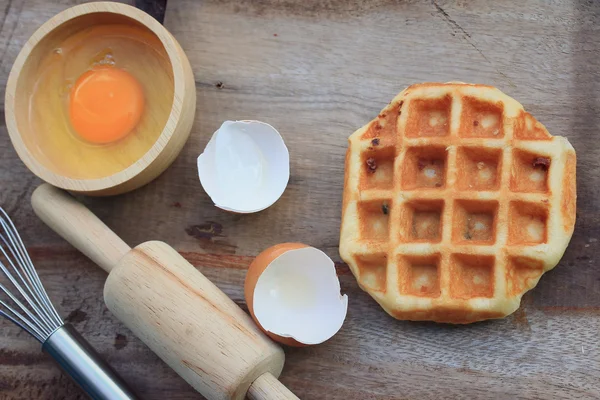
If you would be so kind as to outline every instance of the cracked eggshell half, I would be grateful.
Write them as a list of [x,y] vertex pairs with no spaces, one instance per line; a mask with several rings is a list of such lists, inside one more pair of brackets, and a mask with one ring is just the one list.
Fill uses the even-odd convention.
[[214,134],[197,161],[199,176],[201,184],[216,206],[224,210],[239,213],[252,213],[266,209],[278,200],[283,193],[289,180],[289,152],[279,132],[270,125],[259,121],[225,121]]
[[282,243],[269,248],[260,253],[249,267],[244,287],[245,297],[251,316],[260,328],[274,340],[283,344],[298,347],[322,343],[334,336],[342,326],[346,317],[348,301],[347,295],[341,295],[340,285],[333,262],[324,252],[300,243]]

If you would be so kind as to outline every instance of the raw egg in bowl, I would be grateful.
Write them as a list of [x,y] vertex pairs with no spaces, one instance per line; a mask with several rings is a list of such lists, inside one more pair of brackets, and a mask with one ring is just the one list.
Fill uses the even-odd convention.
[[149,182],[167,168],[179,153],[190,133],[194,117],[196,101],[194,77],[187,57],[173,36],[155,19],[134,7],[117,3],[102,2],[80,5],[62,12],[44,24],[33,34],[16,59],[8,80],[6,94],[6,121],[11,140],[19,156],[32,172],[42,179],[60,188],[90,195],[112,195],[132,190]]

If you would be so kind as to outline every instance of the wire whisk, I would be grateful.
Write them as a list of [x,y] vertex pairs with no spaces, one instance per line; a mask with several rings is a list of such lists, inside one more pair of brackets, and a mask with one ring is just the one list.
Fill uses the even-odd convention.
[[45,342],[53,332],[64,324],[50,300],[40,280],[29,255],[17,230],[5,211],[0,207],[0,237],[2,244],[0,248],[4,259],[0,258],[0,268],[10,282],[22,297],[26,304],[19,300],[4,284],[0,283],[0,288],[16,306],[12,306],[0,298],[0,314],[19,326],[35,338],[41,343]]
[[133,400],[137,398],[122,380],[99,356],[95,351],[71,325],[64,323],[49,298],[40,280],[29,254],[15,226],[5,211],[0,206],[0,269],[12,287],[12,289],[0,281],[0,289],[8,299],[0,298],[0,314],[22,328],[41,343],[44,351],[54,358],[57,362],[93,400]]

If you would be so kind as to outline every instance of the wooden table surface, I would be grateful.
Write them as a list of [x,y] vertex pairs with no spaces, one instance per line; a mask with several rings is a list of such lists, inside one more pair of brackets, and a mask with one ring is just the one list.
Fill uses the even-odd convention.
[[[254,256],[266,247],[282,241],[301,241],[325,250],[337,263],[343,292],[349,294],[349,315],[340,333],[323,345],[301,349],[286,349],[287,361],[281,380],[303,399],[411,399],[468,398],[587,399],[600,397],[600,144],[600,3],[589,0],[533,0],[518,2],[511,0],[405,0],[327,1],[249,0],[211,1],[169,0],[164,22],[187,52],[195,74],[198,100],[195,124],[188,143],[172,167],[150,185],[119,197],[84,200],[88,206],[131,245],[157,238],[171,244],[245,309],[242,290],[246,268]],[[375,116],[394,95],[413,82],[453,80],[492,84],[517,99],[555,135],[567,136],[578,154],[578,218],[572,242],[558,267],[544,276],[535,290],[525,295],[521,309],[508,318],[462,327],[392,320],[360,289],[338,254],[338,246],[344,158],[347,136]],[[202,399],[106,310],[101,295],[106,274],[68,245],[34,216],[29,201],[33,189],[40,183],[19,160],[8,139],[4,118],[0,118],[0,205],[6,208],[17,224],[50,295],[62,315],[78,329],[145,399]],[[215,208],[197,180],[196,159],[223,120],[250,118],[270,122],[282,132],[291,154],[291,180],[281,200],[264,212],[245,216],[227,214]],[[0,324],[0,399],[81,399],[83,395],[26,334],[4,320]],[[30,34],[46,19],[79,1],[0,0],[0,85],[4,86],[14,59]]]

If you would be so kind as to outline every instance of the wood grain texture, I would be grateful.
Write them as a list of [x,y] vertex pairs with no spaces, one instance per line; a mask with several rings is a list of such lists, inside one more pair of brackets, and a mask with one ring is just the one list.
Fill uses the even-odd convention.
[[105,271],[110,274],[113,267],[132,249],[124,242],[90,211],[66,192],[59,189],[49,184],[44,183],[37,188],[32,195],[31,200],[32,207],[37,216],[69,243],[84,254]]
[[[120,260],[108,277],[104,290],[104,298],[108,309],[194,388],[211,400],[241,400],[245,398],[249,387],[257,378],[264,374],[280,375],[284,364],[284,354],[281,348],[263,334],[249,316],[172,248],[163,242],[150,241],[137,246]],[[281,384],[261,387],[267,393],[271,392],[267,399],[278,400]]]
[[[270,245],[293,240],[319,247],[336,259],[343,292],[349,294],[349,317],[339,334],[321,346],[286,350],[286,363],[281,379],[300,399],[396,399],[461,398],[584,399],[599,398],[600,352],[597,335],[600,330],[600,135],[600,3],[592,1],[429,0],[302,1],[176,1],[168,3],[165,24],[186,51],[194,70],[198,99],[196,119],[189,141],[175,163],[153,183],[126,195],[104,199],[85,199],[86,204],[131,246],[153,238],[168,242],[244,308],[244,273],[254,256]],[[509,318],[462,327],[397,321],[387,316],[366,293],[362,293],[337,253],[346,137],[375,116],[394,95],[413,82],[458,80],[493,84],[522,103],[552,134],[567,136],[578,155],[578,217],[573,238],[562,262],[525,296],[521,310]],[[108,312],[102,302],[103,273],[35,218],[27,199],[39,183],[18,160],[2,125],[0,131],[0,204],[10,212],[32,252],[43,282],[58,308],[145,399],[202,399],[190,388]],[[194,161],[224,119],[254,118],[273,124],[282,134],[291,152],[291,181],[282,198],[273,207],[254,215],[230,215],[215,208],[199,185]],[[4,321],[0,325],[0,397],[10,399],[84,399],[78,390],[39,350],[37,343]],[[76,1],[51,4],[37,0],[0,2],[0,84],[4,85],[9,69],[21,46],[40,23]]]
[[146,242],[132,249],[85,207],[65,192],[45,183],[34,191],[31,202],[36,215],[58,234],[97,264],[109,274],[104,287],[104,300],[108,309],[164,361],[193,387],[211,400],[244,399],[250,387],[256,399],[298,399],[274,377],[280,375],[284,364],[284,353],[278,345],[269,339],[243,310],[175,250],[164,242],[154,241]]
[[[4,108],[7,128],[12,142],[20,157],[35,175],[55,186],[82,194],[101,196],[120,194],[140,187],[155,179],[173,162],[189,137],[194,118],[196,99],[194,80],[188,59],[178,43],[154,18],[133,7],[114,2],[99,2],[91,4],[82,4],[57,15],[38,29],[27,41],[14,62],[7,82]],[[173,79],[174,92],[165,126],[157,128],[160,133],[156,140],[149,143],[149,149],[138,158],[129,158],[124,169],[115,172],[105,167],[119,162],[119,157],[124,157],[124,153],[131,152],[132,145],[124,145],[114,152],[105,154],[101,163],[93,162],[94,154],[83,150],[85,146],[69,140],[63,142],[58,135],[45,145],[50,148],[62,143],[63,157],[68,152],[75,154],[76,161],[68,167],[54,165],[49,156],[39,149],[45,146],[39,136],[38,128],[31,116],[31,94],[36,90],[41,91],[51,83],[37,81],[38,68],[46,54],[72,36],[74,31],[101,24],[122,24],[133,20],[145,28],[138,35],[149,33],[156,40],[155,46],[163,46],[169,66],[159,67],[151,63],[142,64],[147,71],[137,71],[140,75],[150,74],[154,79],[158,74],[170,76],[165,80],[155,79],[154,88],[158,93],[171,96],[168,86]],[[37,114],[47,130],[63,132],[64,121],[53,117],[58,113],[48,106]],[[140,136],[149,132],[143,121],[138,124]]]
[[248,400],[297,400],[299,399],[284,386],[270,373],[265,373],[256,379],[250,387],[248,391]]

